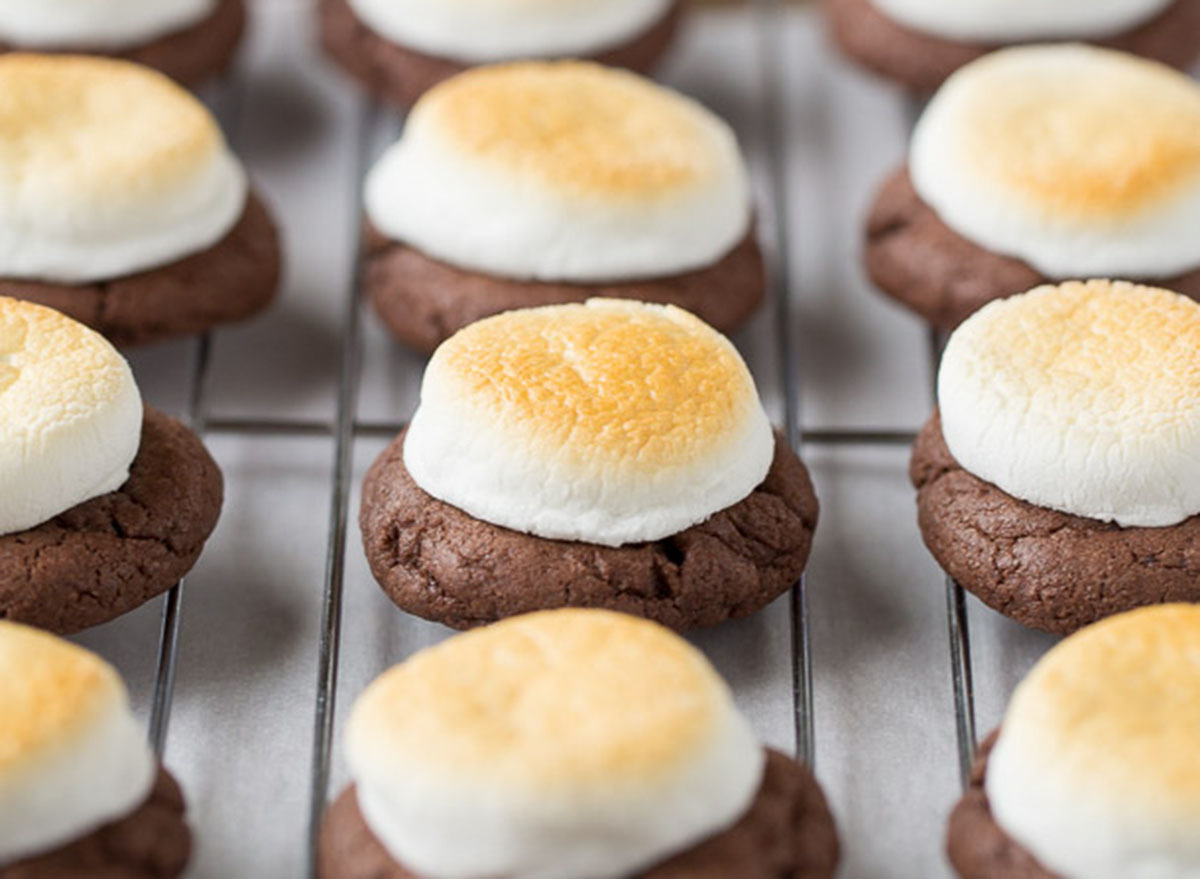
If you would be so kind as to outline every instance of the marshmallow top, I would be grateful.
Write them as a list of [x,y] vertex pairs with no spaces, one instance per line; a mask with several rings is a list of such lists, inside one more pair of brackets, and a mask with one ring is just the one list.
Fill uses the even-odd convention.
[[446,262],[493,275],[522,279],[577,281],[623,280],[676,274],[716,263],[746,235],[751,218],[748,176],[732,129],[698,103],[631,73],[582,62],[520,62],[470,70],[435,87],[417,101],[400,140],[388,150],[366,178],[367,214],[381,232]]
[[384,37],[407,48],[467,63],[482,63],[514,59],[591,54],[635,39],[666,14],[673,0],[350,0],[350,5],[361,20]]
[[1009,48],[971,63],[953,75],[931,101],[914,131],[909,166],[916,191],[949,227],[988,250],[1020,258],[1050,278],[1113,276],[1167,278],[1200,266],[1200,87],[1186,76],[1159,64],[1110,50],[1074,45]]
[[174,31],[181,30],[199,22],[216,8],[216,0],[84,0],[5,0],[0,6],[0,40],[22,48],[66,48],[119,50],[145,44]]
[[1049,286],[990,304],[963,323],[947,343],[937,381],[943,431],[949,450],[965,469],[1031,504],[1127,526],[1168,526],[1200,513],[1200,305],[1175,293],[1121,282],[1095,281]]
[[563,305],[509,312],[468,326],[441,345],[430,361],[423,380],[420,403],[404,440],[404,463],[417,484],[428,493],[484,521],[544,537],[609,545],[656,540],[679,532],[742,500],[764,479],[774,456],[774,436],[747,368],[732,343],[681,308],[593,298],[584,305]]
[[870,0],[874,5],[898,22],[919,31],[953,40],[979,42],[1014,42],[1044,39],[1079,39],[1111,36],[1138,26],[1166,9],[1175,0]]
[[399,862],[428,879],[615,879],[629,875],[730,826],[746,811],[761,781],[764,755],[722,681],[699,651],[657,624],[603,610],[558,610],[519,617],[452,638],[390,670],[371,685],[354,706],[347,730],[347,756],[364,816],[373,832]]
[[1200,704],[1200,607],[1168,604],[1116,616],[1080,631],[1050,650],[1016,691],[988,766],[986,789],[994,819],[1055,875],[1093,879],[1192,879],[1200,873]]
[[157,766],[143,732],[129,709],[126,688],[112,667],[90,652],[35,629],[0,620],[0,865],[57,848],[133,811],[148,797]]
[[27,530],[91,498],[113,491],[125,482],[140,443],[143,407],[137,387],[126,360],[99,334],[53,310],[18,300],[0,298],[0,535]]
[[99,58],[11,54],[0,57],[0,262],[0,278],[80,283],[111,279],[158,266],[212,246],[231,229],[244,209],[247,191],[244,171],[229,151],[212,116],[198,100],[161,74],[128,62]]

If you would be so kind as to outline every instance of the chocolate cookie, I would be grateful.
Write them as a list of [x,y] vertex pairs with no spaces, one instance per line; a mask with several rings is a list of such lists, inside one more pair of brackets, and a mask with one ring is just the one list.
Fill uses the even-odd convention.
[[360,518],[365,551],[374,575],[390,598],[406,611],[462,630],[533,610],[572,606],[607,608],[645,617],[679,630],[707,626],[754,613],[791,587],[805,566],[818,513],[817,501],[806,468],[778,435],[774,459],[765,480],[748,497],[695,526],[657,542],[613,547],[541,538],[488,523],[428,495],[411,478],[402,460],[403,432],[375,462],[366,476]]
[[[778,752],[769,750],[762,786],[746,815],[731,828],[638,875],[635,879],[826,879],[834,875],[839,847],[833,819],[821,790],[807,768]],[[347,788],[327,811],[321,831],[318,862],[320,879],[421,879],[394,860],[373,834],[361,815],[354,787]]]
[[620,298],[681,306],[723,333],[735,330],[761,303],[765,294],[765,270],[762,254],[753,230],[715,265],[679,275],[638,281],[583,284],[511,280],[457,268],[387,238],[371,227],[367,228],[364,289],[382,321],[397,339],[427,354],[462,327],[488,316],[512,309],[584,301],[593,297]]
[[179,422],[147,406],[140,447],[126,483],[116,491],[93,498],[32,529],[0,536],[0,617],[63,634],[71,633],[111,620],[170,588],[193,566],[218,518],[223,496],[222,475],[199,439]]
[[[211,14],[192,26],[163,36],[147,44],[114,52],[96,49],[86,50],[86,54],[112,55],[156,69],[185,85],[193,86],[224,72],[231,66],[245,28],[246,13],[244,0],[220,0]],[[0,41],[0,52],[19,50],[23,47],[10,45]],[[57,50],[80,54],[79,48]],[[56,51],[40,47],[37,51]]]
[[252,194],[240,219],[222,240],[205,250],[160,267],[106,281],[79,285],[0,279],[0,294],[49,306],[93,328],[118,345],[143,344],[178,335],[200,332],[221,324],[245,319],[265,308],[277,293],[281,269],[281,254],[275,225],[263,203]]
[[[411,106],[419,96],[438,83],[468,68],[469,64],[430,55],[392,43],[372,30],[358,18],[346,0],[319,0],[319,23],[322,46],[327,55],[372,93],[391,104],[404,108]],[[588,57],[603,64],[646,73],[652,70],[673,40],[681,14],[681,3],[675,3],[664,17],[634,40]]]
[[[873,282],[883,291],[917,313],[939,329],[948,332],[989,301],[1020,293],[1057,279],[1049,279],[1024,261],[987,250],[951,230],[917,193],[906,168],[895,172],[881,188],[868,215],[864,263]],[[1200,301],[1200,270],[1151,283],[1165,287]]]
[[[989,52],[1002,47],[1001,43],[976,43],[951,40],[910,28],[885,15],[869,0],[823,0],[833,39],[845,54],[877,73],[919,92],[932,92],[957,69]],[[1177,0],[1160,14],[1138,27],[1106,39],[1088,41],[1150,58],[1187,71],[1200,56],[1200,0]]]
[[997,824],[992,816],[984,787],[988,758],[997,738],[997,733],[993,733],[982,746],[972,772],[968,789],[951,814],[947,834],[947,850],[951,863],[962,879],[1062,879],[1041,866],[1033,856],[1016,842]]
[[919,526],[927,547],[947,573],[992,608],[1030,627],[1065,635],[1099,619],[1144,605],[1176,601],[1200,602],[1200,515],[1164,528],[1130,528],[1039,507],[1016,498],[964,470],[950,454],[942,434],[940,418],[936,413],[918,434],[910,467],[910,478],[918,490]]
[[182,874],[191,854],[191,834],[185,822],[185,804],[179,785],[164,768],[160,768],[155,784],[147,800],[136,811],[54,851],[5,865],[0,865],[0,879],[174,879]]

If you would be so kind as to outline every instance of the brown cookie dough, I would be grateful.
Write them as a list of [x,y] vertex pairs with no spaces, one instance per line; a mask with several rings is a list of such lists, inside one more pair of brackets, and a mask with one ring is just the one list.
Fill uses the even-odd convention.
[[634,281],[585,284],[512,280],[454,267],[387,238],[367,226],[364,290],[384,324],[397,339],[428,354],[456,331],[480,319],[513,309],[555,304],[583,302],[595,296],[674,304],[690,311],[721,332],[730,333],[749,317],[764,299],[766,283],[764,261],[753,228],[736,247],[711,266],[675,276]]
[[1027,626],[1064,635],[1105,617],[1149,604],[1200,601],[1200,515],[1164,528],[1123,528],[1115,524],[1068,514],[1024,502],[964,470],[952,456],[944,440],[939,416],[935,414],[918,435],[910,466],[910,478],[918,490],[918,520],[926,546],[948,574],[989,606]]
[[[776,751],[768,750],[763,784],[745,816],[731,828],[631,879],[830,879],[834,874],[840,851],[834,821],[818,783],[806,767]],[[418,875],[395,862],[367,826],[359,809],[354,787],[347,788],[326,812],[321,832],[318,861],[319,879],[421,879]]]
[[[431,55],[393,43],[371,29],[357,17],[346,0],[319,0],[319,24],[322,47],[327,55],[376,97],[401,108],[408,108],[426,91],[440,82],[469,68],[471,64]],[[643,33],[626,43],[587,57],[603,64],[648,73],[655,67],[673,40],[681,17],[681,2],[676,2],[664,16]]]
[[48,853],[0,866],[0,879],[174,879],[183,873],[191,854],[191,834],[185,821],[185,804],[179,785],[164,768],[160,768],[155,784],[147,800],[128,816],[103,826],[86,836]]
[[117,491],[93,498],[30,530],[0,536],[0,618],[35,626],[66,635],[111,620],[168,589],[192,568],[216,522],[222,504],[223,488],[221,472],[198,438],[179,422],[147,406],[145,413],[141,445],[128,479]]
[[961,879],[1062,879],[1041,866],[1033,856],[1010,837],[993,818],[984,788],[988,758],[997,738],[994,732],[982,746],[972,772],[968,789],[951,814],[947,834],[947,849],[950,861]]
[[[957,69],[991,51],[1003,47],[1002,43],[979,43],[951,40],[912,29],[887,16],[869,0],[823,0],[833,39],[845,54],[873,71],[918,92],[931,93]],[[1160,14],[1136,28],[1105,39],[1088,41],[1154,59],[1187,71],[1200,56],[1200,0],[1177,0]]]
[[707,626],[754,613],[792,586],[806,564],[819,507],[805,466],[777,435],[774,460],[764,482],[746,498],[685,531],[656,542],[613,547],[541,538],[487,523],[428,495],[415,484],[402,462],[403,432],[377,459],[365,478],[360,519],[365,551],[374,576],[396,604],[411,613],[461,630],[534,610],[572,606],[605,608],[649,618],[679,631]]
[[210,248],[168,264],[139,273],[100,282],[76,285],[0,278],[0,295],[35,302],[55,309],[99,331],[118,346],[138,345],[174,336],[200,332],[225,323],[243,320],[267,307],[277,293],[281,269],[281,255],[276,228],[264,204],[252,193],[241,218],[224,238]]
[[[917,194],[907,169],[898,170],[886,181],[876,197],[867,220],[865,262],[868,275],[879,288],[945,332],[952,329],[988,302],[1026,291],[1043,284],[1064,280],[1047,278],[1025,262],[984,249],[951,229]],[[1200,270],[1167,279],[1144,279],[1145,283],[1167,288],[1200,301]]]
[[[37,47],[38,52],[53,51],[107,55],[121,58],[157,69],[184,85],[193,86],[224,72],[231,66],[245,28],[246,13],[244,0],[219,0],[217,7],[204,19],[189,27],[163,36],[147,44],[117,51],[71,48],[59,50]],[[0,42],[0,52],[20,50],[22,47]]]

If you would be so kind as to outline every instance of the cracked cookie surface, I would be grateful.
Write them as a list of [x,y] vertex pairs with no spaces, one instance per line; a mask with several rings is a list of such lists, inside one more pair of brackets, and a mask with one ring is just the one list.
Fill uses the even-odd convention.
[[65,635],[111,620],[172,587],[193,565],[217,520],[222,503],[223,487],[221,473],[199,439],[179,422],[148,407],[145,411],[141,445],[127,481],[116,491],[93,498],[30,530],[0,536],[0,617]]
[[1064,635],[1107,616],[1149,604],[1200,601],[1200,516],[1193,516],[1176,525],[1159,528],[1124,528],[1111,523],[1063,513],[1024,502],[964,470],[952,456],[942,435],[940,416],[936,412],[917,437],[909,473],[918,494],[918,523],[927,548],[949,575],[995,610],[1033,628]]
[[[831,879],[838,861],[838,842],[834,821],[819,785],[806,767],[776,751],[768,750],[763,782],[748,812],[733,826],[631,879]],[[421,878],[392,859],[366,824],[359,809],[354,786],[341,794],[326,814],[321,833],[319,864],[320,879],[417,879]]]
[[541,538],[484,522],[425,493],[412,479],[402,461],[403,432],[374,462],[365,479],[360,521],[366,555],[377,581],[399,607],[417,615],[461,630],[522,613],[567,606],[598,607],[646,617],[678,630],[708,626],[756,612],[791,587],[806,564],[818,515],[817,501],[805,466],[777,434],[773,463],[764,481],[749,496],[698,524],[660,541],[615,547]]
[[76,285],[0,278],[0,295],[38,303],[55,309],[91,327],[119,346],[141,344],[179,335],[200,332],[220,324],[242,320],[265,308],[276,295],[281,271],[281,255],[276,228],[264,204],[252,192],[242,216],[226,236],[210,248],[157,268],[100,282]]

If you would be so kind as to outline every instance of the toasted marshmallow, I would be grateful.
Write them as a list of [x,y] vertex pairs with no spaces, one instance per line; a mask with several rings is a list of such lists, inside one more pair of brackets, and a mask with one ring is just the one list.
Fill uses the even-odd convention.
[[48,520],[82,502],[115,490],[126,481],[140,443],[143,410],[139,392],[127,362],[101,335],[55,311],[29,303],[0,297],[0,534],[22,531]]
[[0,40],[22,48],[66,48],[118,50],[137,46],[198,23],[216,8],[217,0],[159,0],[149,3],[144,0],[6,0],[0,6]]
[[551,306],[505,313],[468,326],[437,348],[424,374],[419,405],[404,441],[404,463],[415,482],[429,494],[487,522],[543,537],[611,545],[656,540],[679,532],[744,499],[763,481],[774,457],[774,436],[747,368],[731,342],[681,308],[593,298],[584,305]]
[[453,265],[507,278],[585,282],[666,276],[715,264],[746,235],[751,218],[747,171],[730,127],[699,104],[636,75],[583,62],[523,62],[471,70],[440,84],[421,98],[410,115],[401,139],[386,152],[366,179],[367,214],[382,233]]
[[125,688],[114,669],[94,654],[48,634],[10,622],[0,621],[0,866],[57,848],[135,810],[148,797],[157,766],[142,730],[131,713]]
[[244,171],[230,152],[212,116],[194,97],[157,72],[127,62],[97,58],[12,54],[0,57],[0,249],[0,277],[74,283],[108,280],[165,264],[216,244],[233,226],[245,207],[247,188]]
[[398,862],[428,879],[614,879],[630,875],[731,826],[747,810],[761,782],[764,754],[724,683],[697,649],[657,624],[602,610],[558,610],[518,617],[454,638],[420,653],[377,679],[357,701],[347,726],[347,756],[363,815],[372,831]]
[[930,102],[914,132],[909,163],[913,183],[921,198],[956,232],[986,249],[1021,259],[1050,278],[1101,277],[1166,278],[1200,268],[1200,87],[1189,78],[1162,65],[1106,49],[1074,45],[1011,48],[986,56],[955,73]]
[[1127,526],[1169,526],[1200,513],[1200,305],[1176,293],[1122,282],[1092,281],[1049,286],[987,305],[956,329],[946,347],[938,377],[938,392],[944,437],[953,456],[967,470],[1016,497],[1036,505]]
[[919,31],[952,40],[995,43],[1050,39],[1078,39],[1107,37],[1136,27],[1165,10],[1175,0],[870,0],[874,5],[898,22]]
[[486,0],[348,0],[356,15],[375,32],[406,48],[467,63],[482,63],[515,59],[592,54],[636,39],[666,14],[673,0]]
[[1080,631],[1051,650],[1016,690],[988,767],[985,790],[996,822],[1055,875],[1093,879],[1194,879],[1200,872],[1200,702],[1200,608],[1190,605],[1164,605],[1116,616]]

